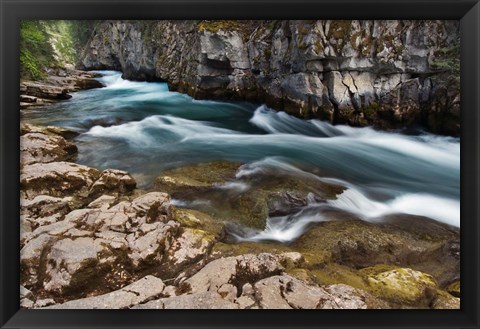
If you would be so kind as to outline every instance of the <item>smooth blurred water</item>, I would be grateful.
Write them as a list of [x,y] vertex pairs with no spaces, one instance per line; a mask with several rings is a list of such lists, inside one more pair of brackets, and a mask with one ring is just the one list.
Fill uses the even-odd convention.
[[[238,102],[198,101],[184,94],[169,91],[165,83],[134,82],[123,80],[119,72],[101,71],[104,76],[100,79],[107,87],[74,93],[72,98],[66,101],[24,112],[23,119],[36,124],[55,125],[73,129],[81,133],[75,141],[80,150],[77,162],[99,168],[116,168],[128,171],[136,178],[140,186],[147,187],[163,170],[193,163],[217,160],[230,160],[244,164],[237,174],[237,181],[229,182],[227,187],[247,189],[241,177],[264,171],[281,171],[293,175],[307,175],[311,179],[332,180],[348,188],[328,205],[362,215],[367,221],[390,213],[401,212],[425,216],[456,226],[460,226],[460,139],[426,134],[415,136],[376,131],[370,128],[355,128],[344,126],[335,126],[316,120],[302,120],[281,112],[276,112],[262,105]],[[303,232],[301,223],[321,220],[321,208],[298,220],[293,234],[291,218],[282,229],[278,219],[261,234],[271,233],[271,238],[283,241],[290,240]]]

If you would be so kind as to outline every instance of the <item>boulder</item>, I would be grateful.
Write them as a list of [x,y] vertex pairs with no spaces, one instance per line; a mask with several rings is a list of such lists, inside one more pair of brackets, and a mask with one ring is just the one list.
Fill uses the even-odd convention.
[[392,270],[383,272],[376,275],[367,276],[367,279],[373,293],[377,296],[383,299],[389,300],[393,302],[401,304],[422,305],[429,305],[437,294],[437,284],[432,276],[409,268],[398,268]]

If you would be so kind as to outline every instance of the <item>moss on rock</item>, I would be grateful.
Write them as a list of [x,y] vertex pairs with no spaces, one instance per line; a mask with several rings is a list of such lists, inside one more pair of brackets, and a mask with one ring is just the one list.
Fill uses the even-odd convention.
[[437,284],[433,277],[427,274],[407,268],[399,268],[373,275],[367,277],[367,281],[370,286],[370,291],[378,297],[400,304],[404,304],[428,306],[432,300],[437,296]]

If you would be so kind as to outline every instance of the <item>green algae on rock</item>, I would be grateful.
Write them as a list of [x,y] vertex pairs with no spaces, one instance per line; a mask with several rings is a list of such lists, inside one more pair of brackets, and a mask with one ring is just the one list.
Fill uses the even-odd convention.
[[399,304],[407,304],[428,306],[435,297],[437,293],[437,284],[434,279],[430,275],[407,268],[396,268],[398,269],[391,270],[367,277],[368,284],[370,285],[372,291],[375,295]]

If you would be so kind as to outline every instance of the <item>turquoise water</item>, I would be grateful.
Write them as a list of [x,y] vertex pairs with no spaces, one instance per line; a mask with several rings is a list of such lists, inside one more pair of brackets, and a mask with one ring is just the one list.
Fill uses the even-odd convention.
[[378,218],[388,213],[402,212],[426,216],[456,226],[460,226],[460,140],[455,138],[424,134],[416,136],[376,131],[370,128],[355,128],[344,126],[334,126],[318,120],[302,120],[281,112],[276,112],[263,105],[238,102],[200,101],[183,94],[168,91],[166,83],[133,82],[122,79],[119,72],[101,71],[104,76],[99,78],[107,87],[74,93],[72,98],[67,101],[23,112],[23,119],[33,123],[55,125],[73,129],[80,133],[75,142],[79,148],[78,163],[101,168],[115,168],[128,171],[136,178],[141,187],[148,187],[163,170],[188,164],[218,160],[236,161],[242,164],[232,188],[238,187],[245,176],[259,174],[263,171],[274,171],[290,175],[306,175],[312,179],[331,180],[348,187],[330,206],[361,214],[367,219]]

